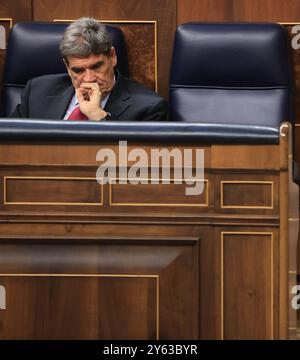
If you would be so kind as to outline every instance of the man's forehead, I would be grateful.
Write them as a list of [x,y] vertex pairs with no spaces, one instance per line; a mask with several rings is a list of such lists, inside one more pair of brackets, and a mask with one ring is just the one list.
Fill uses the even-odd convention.
[[69,66],[76,67],[84,67],[89,66],[101,61],[105,61],[108,57],[106,55],[100,54],[98,55],[91,55],[87,57],[77,56],[69,56],[68,59]]

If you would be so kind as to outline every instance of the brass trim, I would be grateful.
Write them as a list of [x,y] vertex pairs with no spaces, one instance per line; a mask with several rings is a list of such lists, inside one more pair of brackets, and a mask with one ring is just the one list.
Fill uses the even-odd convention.
[[137,277],[150,278],[155,278],[159,277],[159,275],[153,274],[96,274],[64,273],[0,273],[0,276],[15,277],[30,277],[34,276],[39,277],[47,277],[45,276],[52,277],[126,277],[139,278]]
[[274,317],[273,313],[274,299],[273,300],[274,292],[274,280],[273,276],[274,260],[274,247],[273,232],[254,232],[232,231],[225,231],[221,233],[221,339],[224,340],[224,235],[269,235],[271,240],[271,258],[270,285],[271,301],[270,307],[271,315],[270,317],[271,335],[270,337],[272,341],[274,338]]
[[155,91],[158,92],[158,54],[157,56],[158,50],[158,40],[157,35],[158,37],[157,26],[157,21],[154,21],[154,58],[155,64],[154,62],[155,72]]
[[12,18],[0,18],[0,21],[8,21],[9,23],[9,27],[11,30],[12,26]]
[[159,340],[160,335],[159,331],[160,317],[159,305],[160,301],[160,279],[159,275],[156,275],[157,279],[156,280],[156,290],[157,288],[156,295],[156,303],[157,301],[156,307],[157,311],[156,312],[156,339]]
[[[220,207],[226,209],[274,209],[274,181],[256,181],[240,180],[242,181],[236,180],[231,180],[233,181],[227,180],[222,180],[220,183],[221,202]],[[246,206],[240,205],[242,206],[232,205],[224,205],[224,192],[223,185],[227,183],[232,184],[267,184],[271,185],[271,206]]]
[[[111,184],[110,180],[109,182],[109,206],[159,206],[163,207],[168,206],[173,206],[194,207],[207,207],[209,204],[209,183],[208,179],[204,179],[204,184],[206,184],[205,190],[206,194],[206,198],[205,200],[206,202],[202,204],[195,204],[173,203],[166,203],[168,204],[160,203],[146,203],[148,204],[142,203],[120,203],[112,202],[112,185],[118,185],[116,184]],[[111,180],[125,180],[129,181],[131,180],[135,180],[137,179],[126,178],[128,179],[122,178],[114,178]],[[162,179],[140,179],[139,180],[143,181],[145,180],[150,181],[149,185],[151,185],[151,181],[152,180],[158,181],[162,181]],[[176,180],[174,179],[163,179],[168,181],[173,182]],[[175,179],[177,180],[181,180],[182,181],[187,179]],[[188,181],[193,181],[190,179],[188,179]],[[202,181],[201,179],[197,182]],[[160,184],[163,185],[165,184]]]
[[0,274],[0,277],[104,277],[108,278],[110,277],[119,278],[152,278],[156,279],[156,340],[159,340],[160,308],[159,306],[160,294],[159,290],[160,282],[159,283],[160,276],[155,274],[151,275],[127,274],[33,274],[27,273],[29,274],[23,273],[25,274]]
[[8,179],[29,179],[36,180],[40,179],[53,180],[91,180],[96,181],[96,178],[86,177],[64,177],[56,176],[58,177],[36,176],[4,176],[3,197],[4,201],[4,205],[60,205],[65,205],[69,206],[70,205],[75,206],[79,205],[90,206],[102,206],[103,204],[103,179],[101,179],[101,198],[99,203],[78,203],[74,202],[74,203],[52,202],[17,202],[7,201],[7,183],[6,183]]
[[[155,23],[158,21],[154,20],[107,20],[103,20],[95,19],[99,22],[104,23],[135,23],[139,24],[138,23],[142,24],[147,23]],[[70,23],[75,21],[77,19],[54,19],[51,21],[56,22],[70,22]]]
[[288,218],[288,221],[291,222],[299,222],[299,218]]
[[[157,21],[155,20],[101,20],[97,19],[99,22],[107,24],[137,24],[153,24],[154,26],[154,60],[155,92],[159,91],[158,90],[158,55],[157,57],[158,49],[158,42],[157,33],[158,35],[157,28]],[[53,22],[70,22],[70,23],[75,21],[75,19],[53,19]]]
[[224,234],[225,233],[221,232],[221,244],[220,255],[221,269],[220,274],[221,272],[220,287],[221,287],[220,302],[221,311],[220,316],[220,325],[221,327],[220,332],[220,336],[221,340],[224,340]]
[[290,275],[297,275],[297,271],[289,270],[288,273]]
[[300,22],[277,22],[278,24],[285,25],[296,25],[300,24]]

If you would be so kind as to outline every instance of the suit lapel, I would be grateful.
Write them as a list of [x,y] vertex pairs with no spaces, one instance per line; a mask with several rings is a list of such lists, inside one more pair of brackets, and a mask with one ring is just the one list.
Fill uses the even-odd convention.
[[129,107],[130,105],[130,94],[121,74],[116,69],[116,83],[113,89],[105,106],[104,110],[110,112],[112,116],[112,118],[117,120]]
[[55,89],[54,88],[53,94],[48,95],[45,101],[45,114],[46,112],[49,119],[63,119],[69,104],[74,93],[74,89],[68,77],[66,80]]

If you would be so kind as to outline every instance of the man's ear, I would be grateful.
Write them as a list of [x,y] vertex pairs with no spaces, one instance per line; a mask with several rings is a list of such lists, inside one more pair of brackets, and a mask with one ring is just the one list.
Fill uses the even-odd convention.
[[112,64],[114,68],[117,64],[117,57],[115,48],[112,46],[111,49],[111,54]]

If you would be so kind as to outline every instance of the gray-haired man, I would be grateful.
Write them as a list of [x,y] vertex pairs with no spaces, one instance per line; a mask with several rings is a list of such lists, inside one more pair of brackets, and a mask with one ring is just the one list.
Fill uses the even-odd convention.
[[154,121],[167,119],[167,102],[151,90],[136,82],[123,77],[115,68],[117,61],[117,57],[105,27],[94,19],[84,17],[73,22],[66,30],[60,45],[60,49],[68,74],[49,75],[36,78],[29,81],[25,88],[20,106],[19,104],[11,117],[56,119],[85,120],[99,121],[108,119],[115,120],[135,120]]

